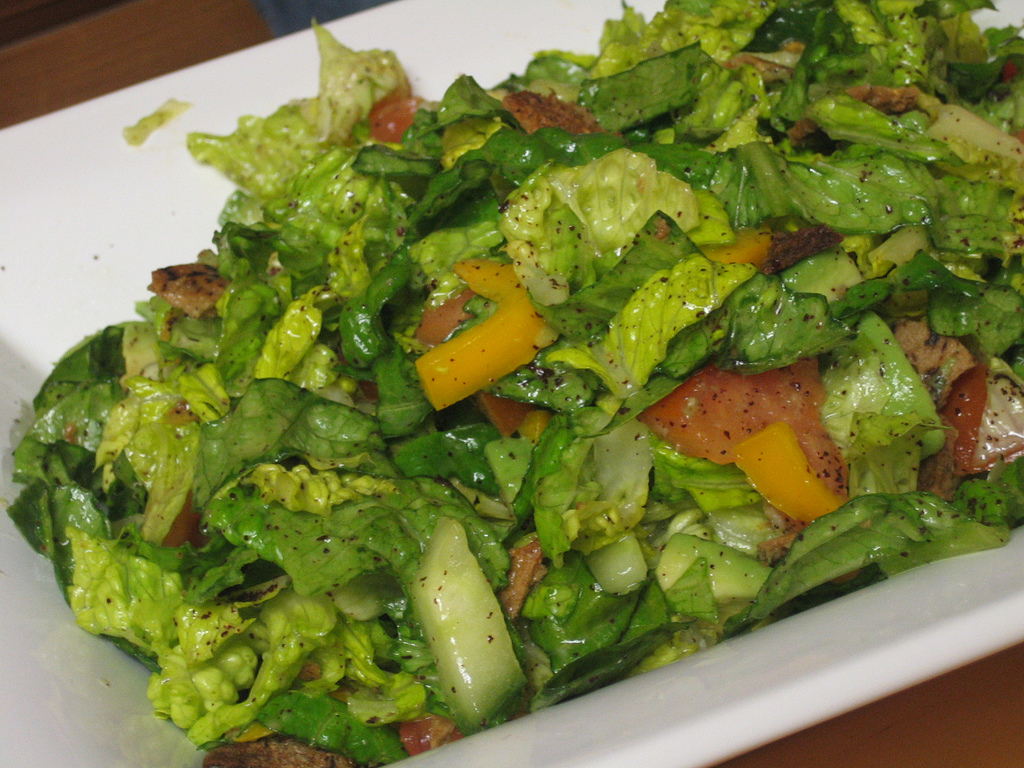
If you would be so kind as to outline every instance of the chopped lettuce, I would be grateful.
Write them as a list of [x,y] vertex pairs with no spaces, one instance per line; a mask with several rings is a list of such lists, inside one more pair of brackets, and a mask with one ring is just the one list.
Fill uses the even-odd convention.
[[[231,135],[190,134],[188,150],[236,183],[210,247],[194,259],[217,274],[211,311],[188,316],[174,288],[137,305],[141,319],[106,328],[66,353],[42,385],[14,456],[15,480],[25,486],[7,511],[30,545],[49,559],[78,623],[146,664],[153,708],[204,747],[272,731],[370,767],[404,759],[409,726],[425,717],[466,734],[674,661],[737,634],[934,560],[1002,545],[1024,521],[1024,469],[1017,441],[988,473],[966,476],[941,414],[950,413],[891,330],[903,317],[923,320],[936,340],[948,336],[997,371],[1024,370],[1024,151],[1024,45],[1016,29],[980,31],[969,15],[983,0],[841,0],[747,3],[740,0],[671,0],[649,21],[631,7],[606,25],[597,55],[544,51],[494,89],[460,75],[437,102],[423,102],[398,143],[375,140],[370,111],[385,98],[411,96],[408,78],[390,51],[353,51],[316,26],[321,59],[319,92],[262,117],[243,117]],[[684,446],[685,421],[642,416],[707,365],[738,381],[802,362],[809,378],[799,386],[826,432],[806,458],[841,455],[849,500],[800,527],[771,505],[728,455],[767,405],[752,394],[716,445]],[[494,358],[509,358],[478,393],[437,411],[424,394],[418,360],[439,337],[431,355],[461,370],[466,340],[483,331]],[[524,364],[489,320],[511,291],[553,341]],[[511,265],[520,284],[466,273],[469,258]],[[535,131],[508,93],[528,89],[545,98]],[[945,459],[955,462],[946,499],[918,489]],[[580,135],[561,116],[588,110],[604,130]],[[1010,404],[984,424],[1024,408],[1016,385],[999,394]]]
[[1007,542],[1008,530],[1005,520],[979,521],[961,507],[955,507],[930,494],[912,492],[900,495],[868,494],[859,497],[808,527],[794,544],[785,561],[770,574],[751,607],[733,619],[730,630],[735,631],[767,617],[786,603],[832,580],[852,573],[861,568],[874,565],[884,573],[894,574],[923,563],[968,552],[998,547]]
[[708,3],[670,2],[647,24],[639,14],[627,7],[622,21],[610,23],[606,27],[600,55],[592,70],[593,76],[604,77],[633,68],[641,62],[696,43],[717,61],[724,61],[743,48],[752,38],[756,29],[761,25],[775,8],[775,2],[752,4],[737,0],[715,0]]
[[614,151],[585,165],[571,168],[554,167],[541,169],[525,182],[506,204],[499,226],[508,241],[506,248],[521,280],[539,304],[548,305],[564,302],[570,293],[590,285],[614,268],[621,258],[623,250],[656,212],[663,211],[685,231],[697,225],[698,213],[696,200],[688,184],[657,169],[653,161],[645,156],[624,149]]

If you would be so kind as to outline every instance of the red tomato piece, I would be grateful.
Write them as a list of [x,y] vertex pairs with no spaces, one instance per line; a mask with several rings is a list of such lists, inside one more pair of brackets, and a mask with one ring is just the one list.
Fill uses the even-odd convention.
[[961,475],[976,474],[990,470],[1000,461],[1010,462],[1024,455],[1024,391],[1013,377],[993,372],[987,365],[981,364],[970,369],[957,378],[939,414],[957,430],[954,445],[954,473]]
[[415,114],[423,100],[403,93],[394,93],[382,99],[373,106],[369,115],[369,121],[372,138],[381,142],[396,143],[400,142],[405,131],[412,125]]
[[532,405],[481,391],[476,394],[477,405],[490,422],[496,427],[502,436],[507,437],[516,432],[519,428],[526,416],[536,409]]
[[429,346],[435,346],[445,341],[452,333],[459,324],[471,316],[464,311],[465,304],[475,295],[473,291],[468,290],[436,307],[429,307],[425,310],[415,334],[417,340]]
[[957,474],[969,474],[982,470],[974,468],[974,456],[979,430],[987,399],[988,366],[977,365],[965,372],[955,380],[945,403],[940,411],[941,416],[955,429],[957,435],[954,444],[954,467]]
[[429,714],[422,717],[399,723],[399,735],[408,754],[412,756],[434,749],[444,744],[459,739],[462,735],[451,720],[437,715]]
[[179,547],[190,542],[194,547],[199,548],[208,542],[208,538],[202,530],[202,519],[200,514],[194,510],[192,506],[191,495],[189,495],[184,506],[173,522],[168,532],[161,543],[167,547]]
[[666,397],[642,413],[639,419],[682,453],[724,464],[735,462],[734,449],[738,444],[776,422],[786,422],[792,427],[812,469],[835,492],[845,496],[847,468],[840,451],[821,423],[820,408],[824,400],[824,390],[815,360],[804,360],[790,366],[757,374],[746,375],[709,366],[697,372]]

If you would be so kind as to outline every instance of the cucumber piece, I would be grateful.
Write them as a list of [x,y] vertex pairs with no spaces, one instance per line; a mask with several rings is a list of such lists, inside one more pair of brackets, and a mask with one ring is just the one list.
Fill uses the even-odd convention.
[[465,531],[458,521],[446,517],[439,520],[428,543],[411,590],[412,605],[436,662],[443,696],[460,730],[466,735],[481,730],[517,701],[526,681],[514,648],[499,601],[469,546]]
[[620,539],[593,552],[586,556],[586,562],[599,585],[605,590],[614,594],[625,594],[632,591],[646,580],[648,568],[641,546],[635,535],[631,531]]
[[685,533],[677,533],[670,538],[661,555],[656,571],[659,584],[666,592],[698,559],[703,558],[707,563],[712,592],[717,601],[736,599],[753,599],[771,572],[771,568],[733,548]]

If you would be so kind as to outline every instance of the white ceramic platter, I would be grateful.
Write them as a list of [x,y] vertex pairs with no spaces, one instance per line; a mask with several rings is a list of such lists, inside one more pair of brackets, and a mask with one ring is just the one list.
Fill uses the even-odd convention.
[[[230,186],[213,171],[193,163],[184,146],[187,131],[230,132],[241,114],[268,114],[286,100],[316,93],[318,55],[307,31],[164,77],[0,132],[0,498],[13,500],[10,454],[30,399],[51,365],[67,347],[106,324],[131,318],[154,268],[190,260],[208,245]],[[671,666],[525,718],[413,760],[409,765],[504,768],[694,768],[706,766],[1024,639],[1024,536],[1017,536],[1005,549],[939,563],[904,575]],[[4,514],[0,520],[0,765],[40,768],[194,768],[202,759],[175,728],[153,717],[145,694],[146,672],[105,642],[77,629],[56,589],[48,563],[32,553]],[[556,48],[593,53],[605,18],[621,14],[620,0],[401,0],[327,25],[341,41],[354,48],[385,47],[397,51],[420,94],[437,98],[458,74],[469,73],[488,86],[523,68],[533,51]],[[190,101],[194,107],[139,148],[127,147],[120,131],[170,98]],[[1018,23],[1024,16],[1024,0],[1015,0],[979,17],[981,24]],[[642,0],[634,5],[649,16],[658,0]]]

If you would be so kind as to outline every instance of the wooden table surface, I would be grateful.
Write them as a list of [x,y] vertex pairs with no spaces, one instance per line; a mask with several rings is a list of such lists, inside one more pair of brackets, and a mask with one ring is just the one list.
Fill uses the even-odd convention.
[[[718,768],[984,768],[1024,768],[1024,647],[1023,643],[999,653],[726,762]],[[0,128],[192,64],[270,39],[268,28],[246,0],[133,0],[122,2],[58,28],[0,47]]]

